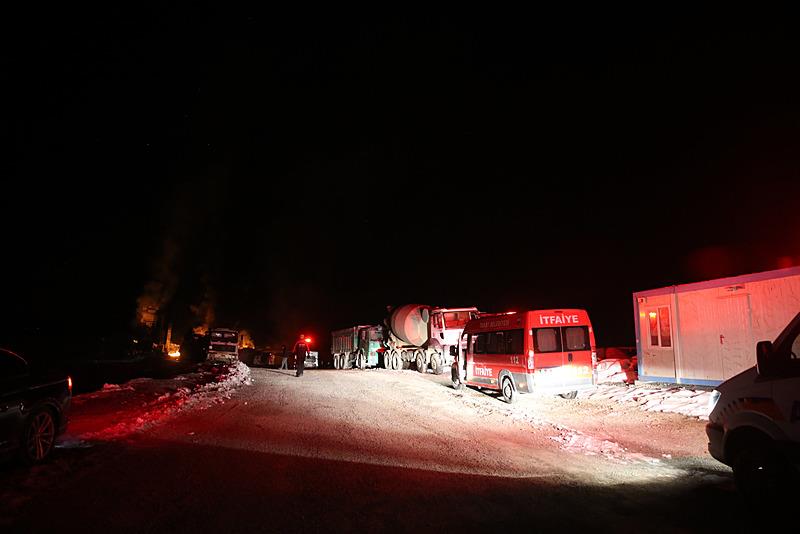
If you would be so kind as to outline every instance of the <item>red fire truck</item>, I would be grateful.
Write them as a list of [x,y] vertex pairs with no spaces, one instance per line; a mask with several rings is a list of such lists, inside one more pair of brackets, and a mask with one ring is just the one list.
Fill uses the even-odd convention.
[[463,332],[460,347],[452,346],[451,353],[457,358],[452,367],[452,385],[459,390],[463,385],[498,390],[505,401],[511,403],[515,401],[519,392],[551,392],[566,398],[575,398],[578,390],[590,387],[595,383],[596,352],[594,335],[587,311],[579,309],[558,309],[487,315],[469,321]]

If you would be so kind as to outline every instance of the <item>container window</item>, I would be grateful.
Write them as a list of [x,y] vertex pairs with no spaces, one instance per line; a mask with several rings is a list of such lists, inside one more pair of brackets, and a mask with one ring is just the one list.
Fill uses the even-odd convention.
[[560,352],[561,350],[560,328],[541,328],[539,329],[534,329],[534,334],[535,350],[537,353]]
[[659,307],[658,310],[659,326],[660,338],[662,347],[671,347],[671,337],[670,318],[669,307]]
[[564,342],[567,351],[572,351],[591,350],[589,336],[588,327],[584,326],[578,326],[576,327],[564,327],[563,331],[564,333]]
[[658,321],[658,314],[654,311],[650,311],[648,314],[649,325],[650,341],[650,346],[655,347],[659,346]]

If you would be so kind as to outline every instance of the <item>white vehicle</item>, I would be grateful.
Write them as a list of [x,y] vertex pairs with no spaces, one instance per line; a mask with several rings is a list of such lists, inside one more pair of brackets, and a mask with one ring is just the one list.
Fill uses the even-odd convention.
[[774,341],[760,341],[756,348],[757,365],[731,378],[716,387],[711,401],[713,406],[706,429],[709,440],[708,448],[711,455],[721,462],[733,468],[737,488],[748,498],[773,505],[798,491],[800,475],[800,314],[798,314]]

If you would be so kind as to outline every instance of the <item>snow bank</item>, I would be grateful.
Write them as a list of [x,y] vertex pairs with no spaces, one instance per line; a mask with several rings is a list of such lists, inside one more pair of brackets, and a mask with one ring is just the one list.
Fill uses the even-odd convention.
[[707,420],[710,411],[709,402],[712,392],[704,390],[697,390],[683,386],[665,387],[626,385],[608,385],[600,384],[595,389],[580,393],[579,397],[601,400],[610,400],[621,403],[630,402],[638,404],[643,410],[650,411],[679,413],[691,417]]
[[125,437],[135,432],[145,430],[186,409],[196,409],[203,410],[229,399],[237,388],[251,383],[249,368],[240,361],[227,365],[207,365],[200,368],[199,372],[183,375],[167,380],[141,378],[129,381],[121,386],[108,384],[99,392],[77,396],[73,399],[75,408],[70,426],[78,435],[69,436],[74,431],[68,431],[67,439],[92,440],[111,440]]

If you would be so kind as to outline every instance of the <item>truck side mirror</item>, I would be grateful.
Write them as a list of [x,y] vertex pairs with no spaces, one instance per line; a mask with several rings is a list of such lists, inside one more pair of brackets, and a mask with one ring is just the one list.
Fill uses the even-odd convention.
[[457,357],[458,355],[458,347],[455,345],[451,345],[449,351],[450,349],[450,355],[454,357]]
[[771,341],[761,341],[757,343],[756,351],[757,361],[756,369],[757,367],[757,373],[761,376],[768,376],[770,368],[773,351],[773,346]]

